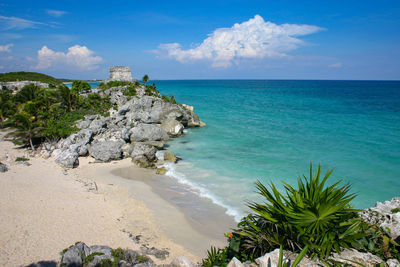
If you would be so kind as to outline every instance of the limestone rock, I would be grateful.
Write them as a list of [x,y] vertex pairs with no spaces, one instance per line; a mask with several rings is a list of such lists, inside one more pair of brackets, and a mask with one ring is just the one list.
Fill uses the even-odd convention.
[[156,154],[157,150],[152,146],[146,144],[140,143],[136,143],[132,152],[131,157],[133,162],[140,167],[147,168],[155,168]]
[[0,172],[4,173],[4,172],[8,171],[8,169],[6,165],[0,162]]
[[245,267],[244,264],[243,264],[235,257],[234,256],[227,266],[228,267]]
[[345,249],[339,254],[334,252],[330,258],[330,259],[343,263],[352,264],[352,262],[356,262],[361,264],[367,267],[373,267],[379,265],[379,264],[384,261],[377,256],[370,253],[368,253],[360,252],[354,249]]
[[[263,256],[256,259],[255,261],[258,265],[260,267],[265,267],[276,266],[278,265],[279,257],[279,249],[275,249],[274,251],[267,253]],[[284,257],[283,257],[284,259],[286,258]]]
[[192,261],[187,258],[183,256],[177,256],[171,263],[171,265],[174,267],[195,267],[195,265]]
[[131,142],[136,142],[157,141],[167,141],[169,138],[167,132],[160,127],[156,125],[150,124],[145,124],[141,123],[134,127],[130,130],[130,138]]
[[112,160],[116,160],[121,158],[122,153],[122,149],[120,148],[124,145],[124,141],[103,141],[105,142],[100,142],[92,144],[89,148],[89,154],[96,159],[104,162],[108,162]]
[[133,151],[134,145],[133,145],[129,143],[125,144],[121,147],[121,149],[123,158],[125,158],[129,157],[132,153]]
[[179,136],[183,134],[184,127],[183,124],[178,121],[174,119],[170,119],[170,120],[165,121],[161,124],[161,128],[165,130],[168,134],[170,136],[175,137]]
[[385,229],[388,228],[390,229],[390,234],[393,239],[399,241],[400,237],[400,198],[398,197],[388,201],[383,202],[385,203],[378,202],[375,207],[365,210],[360,213],[360,217],[367,222],[371,224],[376,224]]
[[85,244],[81,242],[80,242],[75,245],[70,247],[62,256],[60,262],[60,266],[65,266],[69,267],[76,266],[82,266],[83,261],[82,260],[82,254],[86,257],[90,254],[90,250],[88,246]]
[[164,167],[159,167],[161,168],[157,168],[156,173],[156,174],[163,175],[167,172],[167,169]]
[[171,162],[172,162],[176,163],[179,159],[179,158],[175,156],[175,155],[171,153],[166,151],[165,153],[164,151],[164,161]]
[[106,126],[106,121],[104,117],[102,116],[98,116],[97,118],[92,121],[89,127],[90,130],[95,134],[97,134],[103,131]]
[[79,161],[78,157],[79,157],[78,153],[76,151],[72,151],[68,149],[66,150],[64,150],[57,154],[56,159],[55,157],[55,162],[63,167],[68,168],[73,168],[78,166],[79,165]]
[[90,247],[90,254],[97,253],[102,255],[95,255],[91,261],[87,264],[87,267],[93,267],[98,266],[101,262],[103,260],[108,259],[112,261],[114,261],[114,259],[111,253],[111,248],[106,246],[103,246],[95,245]]
[[387,266],[390,267],[398,267],[400,266],[400,262],[398,260],[394,259],[389,259],[386,263]]

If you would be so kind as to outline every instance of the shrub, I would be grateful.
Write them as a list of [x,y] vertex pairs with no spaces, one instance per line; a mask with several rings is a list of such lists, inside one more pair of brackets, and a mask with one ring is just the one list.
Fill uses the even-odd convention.
[[75,80],[72,84],[71,90],[76,93],[87,93],[91,91],[91,87],[87,82],[83,81]]

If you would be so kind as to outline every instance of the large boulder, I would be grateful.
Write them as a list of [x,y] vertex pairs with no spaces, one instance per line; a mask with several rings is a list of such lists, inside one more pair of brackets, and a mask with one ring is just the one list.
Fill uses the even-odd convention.
[[130,141],[132,142],[136,142],[157,141],[165,141],[169,139],[167,132],[160,127],[156,125],[150,124],[145,124],[141,123],[134,127],[130,130]]
[[104,162],[108,162],[112,160],[116,160],[121,158],[122,153],[122,149],[121,148],[125,143],[122,141],[104,141],[102,142],[92,143],[90,147],[89,148],[89,154],[96,159]]
[[232,259],[227,266],[228,267],[245,267],[244,264],[239,261],[236,257],[233,257]]
[[367,267],[372,267],[377,266],[383,262],[384,261],[377,256],[370,253],[362,252],[360,252],[354,249],[345,249],[339,253],[333,253],[330,259],[339,262],[343,264],[351,264],[355,262],[359,263],[355,266],[359,266],[359,265]]
[[136,143],[134,147],[133,151],[131,155],[132,160],[137,166],[145,168],[155,168],[156,155],[157,149],[152,146],[146,144],[140,143]]
[[67,139],[63,144],[63,148],[68,148],[66,147],[69,143],[69,149],[77,152],[79,156],[86,156],[88,152],[87,146],[90,142],[92,138],[93,134],[93,132],[89,129],[82,129],[77,133],[70,135]]
[[68,168],[73,168],[78,166],[79,164],[79,158],[78,160],[79,154],[75,151],[68,149],[65,150],[58,150],[54,152],[56,154],[55,161],[55,162],[63,167]]
[[169,136],[174,137],[175,137],[179,136],[183,134],[184,127],[182,123],[173,118],[174,119],[165,120],[167,121],[162,122],[161,127],[163,129],[167,132]]
[[90,250],[88,246],[85,244],[81,242],[80,242],[72,246],[62,253],[62,254],[59,266],[63,266],[70,267],[82,266],[83,262],[83,258],[88,256],[90,254]]
[[187,258],[183,256],[178,256],[171,262],[171,266],[174,267],[194,267],[196,266],[192,261]]
[[98,134],[103,131],[105,130],[106,124],[107,126],[106,119],[102,116],[98,116],[91,122],[89,128],[93,133],[94,134]]

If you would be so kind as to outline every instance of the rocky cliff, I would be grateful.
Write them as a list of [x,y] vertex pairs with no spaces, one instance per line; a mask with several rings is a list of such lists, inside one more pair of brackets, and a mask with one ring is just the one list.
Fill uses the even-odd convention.
[[124,87],[116,87],[108,89],[100,93],[104,96],[108,96],[115,108],[110,110],[110,115],[106,117],[98,115],[85,116],[85,120],[78,121],[77,126],[80,130],[55,144],[43,144],[41,151],[44,157],[54,156],[57,163],[64,167],[71,168],[79,165],[79,156],[91,156],[97,160],[104,162],[130,157],[136,165],[146,168],[155,168],[157,150],[163,149],[165,144],[170,138],[182,135],[184,128],[204,126],[197,115],[193,112],[193,107],[171,103],[162,99],[161,95],[149,96],[145,95],[145,88],[142,86],[137,89],[137,96],[129,97],[122,94]]

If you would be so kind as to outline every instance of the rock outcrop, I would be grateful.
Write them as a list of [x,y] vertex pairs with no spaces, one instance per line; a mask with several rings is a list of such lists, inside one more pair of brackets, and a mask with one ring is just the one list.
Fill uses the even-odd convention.
[[110,97],[110,102],[116,106],[109,111],[110,115],[106,117],[99,115],[88,115],[82,120],[77,122],[76,126],[80,129],[77,133],[71,135],[67,138],[59,141],[55,146],[45,146],[43,157],[47,157],[51,154],[55,157],[57,164],[70,169],[79,165],[78,157],[89,155],[99,161],[106,162],[123,158],[131,157],[134,164],[146,168],[155,168],[157,159],[155,155],[156,151],[164,148],[164,144],[172,137],[177,137],[183,134],[184,127],[199,127],[203,124],[190,106],[176,104],[163,100],[158,92],[153,96],[145,95],[145,87],[137,87],[137,96],[129,97],[123,95],[122,87],[114,87],[100,92],[101,95]]
[[385,201],[384,203],[379,202],[373,207],[360,212],[360,217],[367,222],[371,224],[376,224],[384,229],[390,229],[388,232],[395,241],[400,241],[400,198],[398,197],[389,201]]

